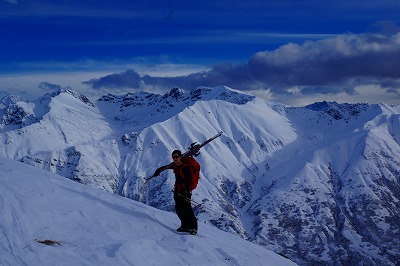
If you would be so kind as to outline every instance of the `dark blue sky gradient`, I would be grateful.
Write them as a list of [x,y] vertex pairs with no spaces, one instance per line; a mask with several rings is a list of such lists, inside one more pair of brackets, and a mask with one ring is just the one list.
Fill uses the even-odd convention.
[[[166,64],[198,65],[212,67],[221,63],[248,64],[258,52],[267,52],[268,70],[270,66],[271,54],[276,50],[283,51],[296,49],[301,53],[314,49],[318,49],[327,44],[322,40],[333,39],[340,43],[340,36],[346,35],[361,36],[372,34],[383,34],[390,37],[400,32],[400,1],[388,0],[308,0],[302,1],[296,0],[198,1],[176,0],[138,0],[95,1],[81,0],[0,0],[0,76],[18,73],[31,73],[69,71],[84,71],[99,70],[103,67],[112,70],[114,65],[130,63],[153,65]],[[81,64],[88,61],[102,62],[98,64]],[[395,46],[395,41],[388,38],[384,40]],[[369,42],[373,39],[363,37],[360,40]],[[297,44],[297,47],[288,48],[287,44]],[[351,38],[347,38],[346,45],[351,45]],[[300,62],[296,61],[292,67],[299,67]],[[273,68],[272,73],[284,74]],[[393,48],[395,53],[393,57],[397,57],[397,50]],[[310,85],[298,83],[299,86]],[[338,54],[344,52],[338,49]],[[265,87],[270,87],[268,81]],[[281,51],[280,56],[285,57]]]
[[[395,1],[276,1],[103,1],[17,1],[14,5],[9,1],[1,0],[0,5],[0,28],[2,52],[1,57],[3,61],[28,60],[76,60],[80,58],[125,58],[147,56],[170,55],[172,61],[174,56],[195,62],[229,60],[236,62],[244,60],[256,52],[275,49],[288,42],[300,43],[308,38],[295,37],[279,38],[271,34],[326,34],[359,33],[373,30],[373,25],[379,21],[399,19],[400,7]],[[250,37],[245,33],[270,33],[270,37]]]

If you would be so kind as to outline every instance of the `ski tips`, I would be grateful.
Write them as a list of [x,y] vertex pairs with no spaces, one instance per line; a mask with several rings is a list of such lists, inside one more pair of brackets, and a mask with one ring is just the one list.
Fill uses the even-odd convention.
[[146,185],[148,181],[152,179],[152,177],[148,177],[148,178],[143,177],[141,178],[144,183],[144,185]]
[[213,137],[213,139],[220,137],[223,133],[223,131],[219,131],[218,134]]

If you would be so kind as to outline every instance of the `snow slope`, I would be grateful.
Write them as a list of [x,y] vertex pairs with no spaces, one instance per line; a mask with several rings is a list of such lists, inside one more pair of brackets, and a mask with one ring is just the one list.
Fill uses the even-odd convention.
[[178,219],[174,214],[156,209],[137,202],[71,181],[51,173],[5,158],[1,157],[0,166],[0,265],[142,265],[273,265],[286,266],[296,264],[268,250],[239,238],[206,225],[200,224],[198,236],[182,235],[173,231],[178,225]]
[[73,180],[142,202],[169,212],[174,210],[171,194],[174,178],[172,171],[166,171],[144,186],[142,178],[149,176],[160,166],[171,162],[170,154],[173,149],[186,150],[193,141],[201,142],[222,130],[224,134],[203,148],[198,159],[202,166],[200,183],[192,198],[201,205],[195,210],[200,222],[233,233],[285,256],[302,265],[395,265],[400,259],[400,106],[380,104],[342,104],[322,102],[304,107],[291,107],[265,101],[256,97],[221,86],[214,88],[201,88],[187,92],[176,88],[161,96],[144,92],[117,96],[109,94],[92,103],[84,96],[69,90],[63,90],[44,96],[33,102],[10,96],[3,99],[0,106],[0,154],[58,174]]

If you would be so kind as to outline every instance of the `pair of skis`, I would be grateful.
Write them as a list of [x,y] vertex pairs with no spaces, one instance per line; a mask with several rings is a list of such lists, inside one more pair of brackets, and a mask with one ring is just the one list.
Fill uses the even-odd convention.
[[[219,137],[223,134],[222,130],[221,132],[200,144],[196,144],[196,142],[192,143],[188,151],[186,151],[183,155],[182,153],[182,158],[195,156],[195,157],[199,155],[199,152],[201,148],[209,143]],[[174,163],[172,161],[170,164],[159,167],[154,173],[153,175],[147,178],[144,178],[144,183],[145,185],[148,181],[157,176],[163,171],[172,168]]]

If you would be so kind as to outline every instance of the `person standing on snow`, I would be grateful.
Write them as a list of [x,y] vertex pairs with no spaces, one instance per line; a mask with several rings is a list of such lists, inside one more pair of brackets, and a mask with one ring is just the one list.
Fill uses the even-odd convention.
[[[176,230],[179,232],[187,232],[193,235],[197,234],[198,227],[197,220],[194,214],[193,210],[191,206],[191,198],[192,194],[191,191],[197,184],[192,184],[193,180],[195,180],[192,175],[194,174],[191,170],[189,163],[192,161],[196,161],[192,158],[182,157],[182,152],[179,150],[174,150],[171,155],[173,160],[171,164],[163,166],[158,168],[149,180],[153,177],[159,175],[163,171],[167,169],[173,169],[175,174],[174,197],[175,207],[176,213],[179,218],[181,222],[181,226]],[[198,172],[200,169],[200,165],[196,162],[198,168]]]
[[176,230],[179,232],[188,232],[193,235],[197,235],[198,226],[196,217],[191,206],[191,201],[192,191],[197,187],[200,176],[200,165],[193,157],[198,156],[202,147],[219,137],[224,133],[221,130],[218,134],[211,138],[200,144],[192,143],[188,151],[183,154],[180,150],[174,150],[171,155],[172,155],[173,162],[167,165],[162,166],[157,169],[152,176],[144,179],[144,184],[146,185],[148,181],[157,176],[163,171],[167,169],[173,169],[176,177],[174,188],[174,199],[176,212],[181,222],[181,226]]
[[176,230],[179,232],[188,232],[193,235],[197,234],[198,227],[197,220],[194,214],[193,210],[191,206],[191,197],[192,195],[190,190],[192,179],[192,174],[190,170],[189,166],[182,157],[182,152],[179,150],[172,151],[173,167],[174,173],[176,178],[174,188],[174,197],[176,213],[181,221],[181,226]]

